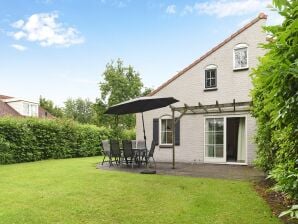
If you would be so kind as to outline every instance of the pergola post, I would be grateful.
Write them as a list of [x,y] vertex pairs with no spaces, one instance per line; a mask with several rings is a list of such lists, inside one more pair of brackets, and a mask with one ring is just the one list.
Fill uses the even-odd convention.
[[175,169],[175,122],[176,124],[175,119],[175,109],[171,107],[172,113],[172,169]]

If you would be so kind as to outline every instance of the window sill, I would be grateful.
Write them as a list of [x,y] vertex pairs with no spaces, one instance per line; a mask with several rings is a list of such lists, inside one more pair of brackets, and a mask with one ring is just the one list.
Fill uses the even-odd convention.
[[206,88],[205,87],[204,92],[211,91],[216,91],[218,89],[216,88]]
[[234,68],[233,71],[235,72],[240,71],[249,70],[249,67],[244,67],[246,68]]
[[172,148],[172,145],[159,145],[159,148]]

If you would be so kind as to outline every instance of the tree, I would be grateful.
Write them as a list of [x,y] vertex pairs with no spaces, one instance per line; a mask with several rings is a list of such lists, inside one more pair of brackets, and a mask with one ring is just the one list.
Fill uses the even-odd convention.
[[98,119],[101,125],[105,125],[114,127],[119,126],[123,128],[133,128],[135,125],[135,115],[129,115],[119,116],[118,119],[109,115],[103,115],[104,111],[110,106],[117,104],[124,101],[129,100],[146,94],[151,90],[147,88],[144,89],[139,73],[135,71],[132,66],[124,66],[122,60],[118,59],[116,62],[112,61],[113,62],[107,64],[104,73],[102,74],[103,80],[99,85],[100,90],[101,94],[97,101],[95,108],[98,115]]
[[293,198],[298,198],[298,118],[298,32],[298,1],[274,0],[273,2],[279,12],[284,18],[282,25],[265,27],[265,30],[272,35],[271,41],[261,46],[268,52],[261,59],[258,67],[254,70],[252,75],[254,88],[252,91],[253,107],[253,115],[257,120],[258,127],[256,140],[258,145],[257,158],[256,164],[270,173],[270,177],[276,181],[276,189],[284,192]]
[[43,96],[40,96],[39,101],[40,106],[46,110],[51,114],[56,117],[60,117],[59,118],[63,117],[63,110],[59,107],[54,105],[53,101],[47,99],[42,97]]
[[73,99],[69,98],[64,104],[64,113],[66,118],[68,118],[72,119],[81,123],[86,123],[93,124],[95,121],[95,111],[93,107],[93,103],[87,99],[83,99],[79,98],[77,99]]

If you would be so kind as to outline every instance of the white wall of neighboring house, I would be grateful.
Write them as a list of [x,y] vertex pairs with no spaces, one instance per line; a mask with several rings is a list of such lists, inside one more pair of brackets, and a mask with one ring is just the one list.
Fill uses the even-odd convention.
[[5,100],[5,102],[19,113],[24,116],[27,116],[38,117],[39,104],[37,103],[24,100],[16,99],[8,99],[10,100]]
[[[258,21],[236,36],[222,46],[176,79],[154,94],[154,96],[161,97],[173,97],[179,100],[174,106],[183,106],[185,102],[190,106],[197,106],[199,101],[205,105],[215,104],[216,100],[220,103],[232,103],[234,98],[238,102],[252,101],[249,95],[252,86],[251,79],[249,75],[254,67],[258,64],[258,58],[264,54],[264,50],[258,46],[266,41],[266,35],[262,29],[266,21],[265,19],[259,19]],[[181,162],[193,162],[197,163],[204,162],[204,122],[207,114],[201,115],[185,115],[180,122],[180,145],[176,147],[176,161]],[[246,113],[208,114],[208,116],[236,116],[240,115],[246,117],[246,127],[247,147],[246,164],[251,164],[255,157],[255,145],[253,141],[256,125],[255,121],[247,111]],[[248,54],[249,70],[233,71],[233,48],[239,44],[244,44],[248,45]],[[150,145],[153,138],[153,119],[162,117],[164,115],[171,115],[171,111],[169,107],[159,109],[150,111],[144,113],[145,125],[147,137],[147,145]],[[211,64],[217,66],[217,91],[205,91],[205,68]],[[158,145],[155,152],[155,159],[158,161],[172,161],[172,148],[163,148]],[[138,141],[143,138],[141,114],[138,114],[136,128]]]

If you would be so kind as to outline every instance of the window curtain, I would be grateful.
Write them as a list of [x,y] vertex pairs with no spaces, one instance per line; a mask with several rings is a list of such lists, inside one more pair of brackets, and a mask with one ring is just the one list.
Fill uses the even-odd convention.
[[245,132],[245,118],[240,118],[238,133],[238,137],[237,152],[237,161],[240,162],[245,162],[246,145]]

